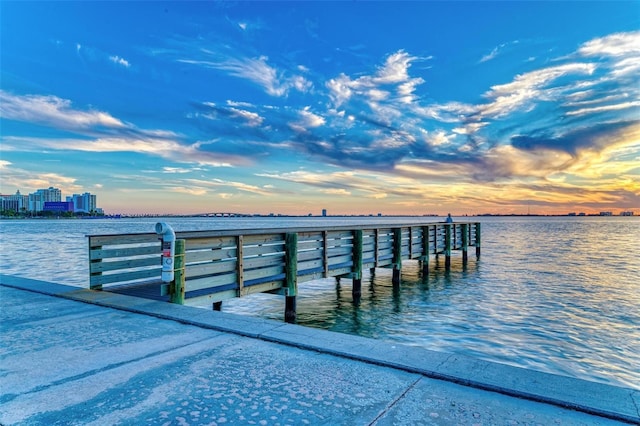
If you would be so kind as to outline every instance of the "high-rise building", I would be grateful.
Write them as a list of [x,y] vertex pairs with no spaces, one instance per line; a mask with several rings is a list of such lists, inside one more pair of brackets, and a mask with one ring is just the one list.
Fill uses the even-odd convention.
[[97,206],[97,197],[87,192],[83,194],[74,194],[71,196],[66,197],[66,200],[72,202],[74,207],[74,212],[78,212],[89,213],[97,211],[96,204]]
[[21,194],[17,189],[16,194],[10,195],[0,195],[0,211],[9,210],[17,212],[20,212],[28,209],[29,201],[29,197]]
[[327,211],[326,209],[322,209],[322,216],[325,217],[327,216]]
[[38,212],[44,210],[44,202],[60,202],[62,197],[60,189],[52,187],[47,188],[49,189],[39,189],[34,193],[28,194],[28,209],[31,211]]

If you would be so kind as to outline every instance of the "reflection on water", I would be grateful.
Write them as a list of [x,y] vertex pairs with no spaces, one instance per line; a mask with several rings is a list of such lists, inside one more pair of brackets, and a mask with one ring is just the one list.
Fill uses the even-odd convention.
[[[640,249],[640,221],[638,217],[614,218],[483,218],[482,259],[477,262],[472,254],[466,268],[462,266],[459,253],[454,253],[451,272],[444,271],[444,258],[438,263],[432,258],[430,272],[424,275],[418,261],[404,262],[400,289],[392,287],[390,269],[378,269],[363,276],[361,302],[356,307],[351,299],[351,279],[327,279],[299,284],[298,322],[303,325],[449,352],[459,353],[508,364],[640,389],[640,262],[636,257]],[[2,272],[82,286],[88,286],[87,234],[139,232],[152,232],[156,219],[109,221],[1,221],[0,268]],[[167,219],[178,230],[212,229],[222,227],[245,228],[324,225],[327,220],[340,225],[344,219],[275,219]],[[246,298],[224,301],[224,311],[283,320],[284,299],[271,295],[254,295]],[[395,222],[402,223],[413,219],[401,218]]]

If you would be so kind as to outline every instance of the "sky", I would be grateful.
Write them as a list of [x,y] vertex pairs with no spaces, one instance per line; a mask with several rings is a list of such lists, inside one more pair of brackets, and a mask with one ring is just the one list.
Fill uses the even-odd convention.
[[640,1],[571,2],[385,2],[214,2],[88,1],[48,2],[0,1],[0,194],[27,193],[52,186],[61,189],[63,196],[90,191],[106,213],[194,214],[218,212],[257,214],[356,214],[564,214],[569,212],[634,211],[640,215]]

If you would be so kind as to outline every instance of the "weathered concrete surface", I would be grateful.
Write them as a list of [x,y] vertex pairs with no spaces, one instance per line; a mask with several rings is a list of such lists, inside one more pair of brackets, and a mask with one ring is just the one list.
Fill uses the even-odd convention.
[[[517,369],[446,354],[393,345],[362,338],[257,319],[30,280],[0,275],[0,423],[4,425],[23,424],[296,424],[403,425],[428,424],[574,424],[586,425],[619,424],[614,419],[640,423],[637,407],[640,392],[581,381],[567,382],[561,377]],[[603,413],[607,418],[539,402],[505,395],[458,384],[466,381],[480,387],[499,386],[508,394],[534,393],[548,386],[558,405],[575,406],[578,401],[586,411]],[[453,382],[428,378],[428,374],[450,378]],[[567,384],[588,390],[559,389]]]

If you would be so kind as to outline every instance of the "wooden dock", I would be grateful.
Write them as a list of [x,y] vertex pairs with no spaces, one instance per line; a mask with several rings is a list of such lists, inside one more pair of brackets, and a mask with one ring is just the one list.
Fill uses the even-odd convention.
[[174,271],[176,277],[169,283],[161,282],[161,242],[157,233],[89,235],[90,288],[179,303],[209,301],[218,310],[222,300],[263,292],[285,295],[285,322],[295,322],[295,309],[298,284],[320,278],[335,277],[346,277],[353,280],[353,295],[355,302],[360,299],[362,273],[364,269],[393,268],[393,285],[399,285],[403,259],[422,261],[423,269],[428,272],[431,256],[445,256],[445,269],[450,270],[452,251],[461,251],[463,264],[467,264],[469,247],[475,247],[476,258],[480,257],[481,223],[439,223],[405,225],[356,225],[325,227],[224,230],[176,232]]

